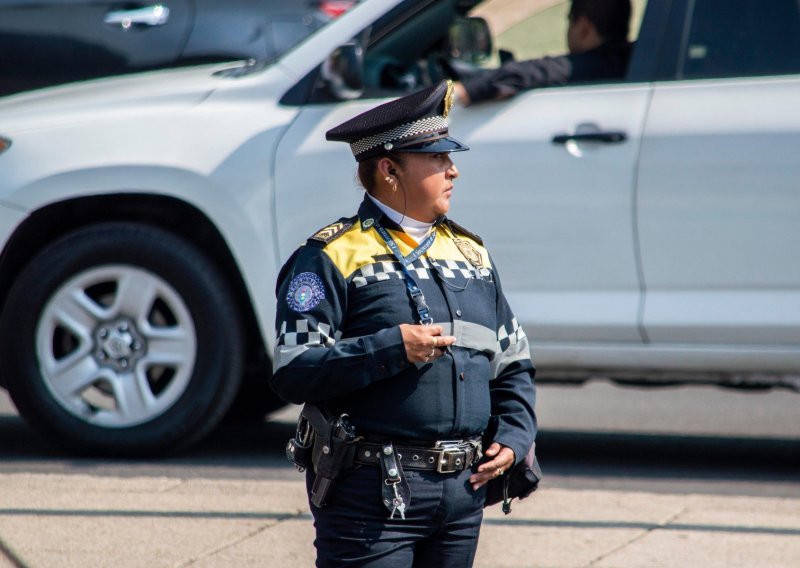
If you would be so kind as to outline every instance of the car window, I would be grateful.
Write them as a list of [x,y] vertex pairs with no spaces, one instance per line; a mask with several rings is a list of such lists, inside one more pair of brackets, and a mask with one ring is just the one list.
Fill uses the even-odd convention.
[[[459,79],[483,68],[496,68],[510,55],[519,60],[567,53],[566,38],[570,0],[552,0],[545,2],[521,2],[517,0],[446,0],[430,3],[408,0],[374,24],[369,32],[370,42],[366,49],[364,81],[367,87],[366,96],[375,96],[375,89],[409,92],[443,78]],[[491,37],[492,53],[489,57],[470,58],[459,52],[456,22],[466,16],[486,19]],[[629,39],[633,41],[637,36],[647,0],[632,0],[632,11]],[[470,41],[477,42],[480,34],[470,37]],[[470,45],[471,51],[482,51],[475,45]]]
[[[506,57],[501,50],[508,49],[518,60],[565,53],[570,0],[549,0],[545,2],[522,2],[517,0],[405,0],[382,16],[353,38],[352,44],[363,47],[363,77],[341,76],[340,69],[350,68],[337,50],[322,67],[322,82],[310,75],[307,84],[314,84],[309,95],[299,95],[304,89],[302,83],[281,101],[285,104],[335,102],[343,98],[375,98],[401,95],[424,87],[443,79],[461,81],[499,66]],[[632,0],[633,9],[628,39],[633,40],[637,37],[647,0]],[[362,86],[346,94],[331,92],[331,85],[348,83],[353,78],[352,84]],[[326,70],[334,70],[335,77],[325,77]],[[581,77],[574,82],[598,81]],[[621,75],[615,73],[613,81],[618,82]]]
[[[566,37],[570,4],[569,0],[542,2],[520,2],[516,0],[490,0],[479,5],[471,11],[469,15],[484,18],[488,23],[494,38],[494,52],[493,57],[483,62],[482,66],[492,68],[497,66],[507,55],[500,52],[509,52],[517,61],[564,54],[568,52]],[[646,4],[646,0],[632,0],[632,12],[629,39],[635,42]]]
[[707,78],[800,73],[800,2],[796,0],[696,0],[690,28],[682,57],[682,78]]
[[364,61],[364,71],[365,97],[400,94],[418,89],[450,76],[441,64],[450,25],[463,13],[459,0],[443,0],[435,2],[427,2],[419,0],[407,0],[385,14],[360,35],[367,40]]

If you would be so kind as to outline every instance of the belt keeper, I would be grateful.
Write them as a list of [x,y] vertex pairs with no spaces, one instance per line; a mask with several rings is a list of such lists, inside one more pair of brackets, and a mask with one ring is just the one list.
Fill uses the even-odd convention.
[[395,501],[398,498],[402,508],[398,511],[403,519],[406,517],[404,511],[410,506],[410,489],[407,481],[404,475],[400,461],[394,447],[390,442],[382,445],[381,451],[379,455],[379,460],[382,472],[382,486],[381,491],[384,504],[391,513],[390,519],[393,517],[397,508]]

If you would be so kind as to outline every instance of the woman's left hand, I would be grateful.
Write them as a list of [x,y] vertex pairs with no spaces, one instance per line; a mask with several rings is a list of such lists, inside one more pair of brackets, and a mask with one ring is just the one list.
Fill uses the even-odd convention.
[[512,449],[495,442],[490,445],[483,454],[493,459],[480,464],[476,473],[470,476],[470,480],[473,490],[476,490],[489,481],[507,472],[515,464],[515,455]]

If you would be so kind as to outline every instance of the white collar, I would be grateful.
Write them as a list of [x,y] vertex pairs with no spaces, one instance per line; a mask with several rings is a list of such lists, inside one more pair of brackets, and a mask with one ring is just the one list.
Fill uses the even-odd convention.
[[394,222],[401,226],[403,230],[418,242],[427,235],[434,223],[432,222],[428,223],[416,220],[397,211],[367,193],[367,196],[380,208],[382,212]]

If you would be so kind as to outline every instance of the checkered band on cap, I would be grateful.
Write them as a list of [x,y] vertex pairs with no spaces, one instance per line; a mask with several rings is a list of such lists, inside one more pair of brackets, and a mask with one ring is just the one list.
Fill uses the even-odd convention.
[[440,115],[427,117],[410,123],[401,125],[385,132],[363,138],[350,144],[351,149],[354,155],[357,156],[371,149],[389,142],[395,142],[413,136],[429,132],[434,132],[443,130],[448,128],[448,123],[445,117]]

